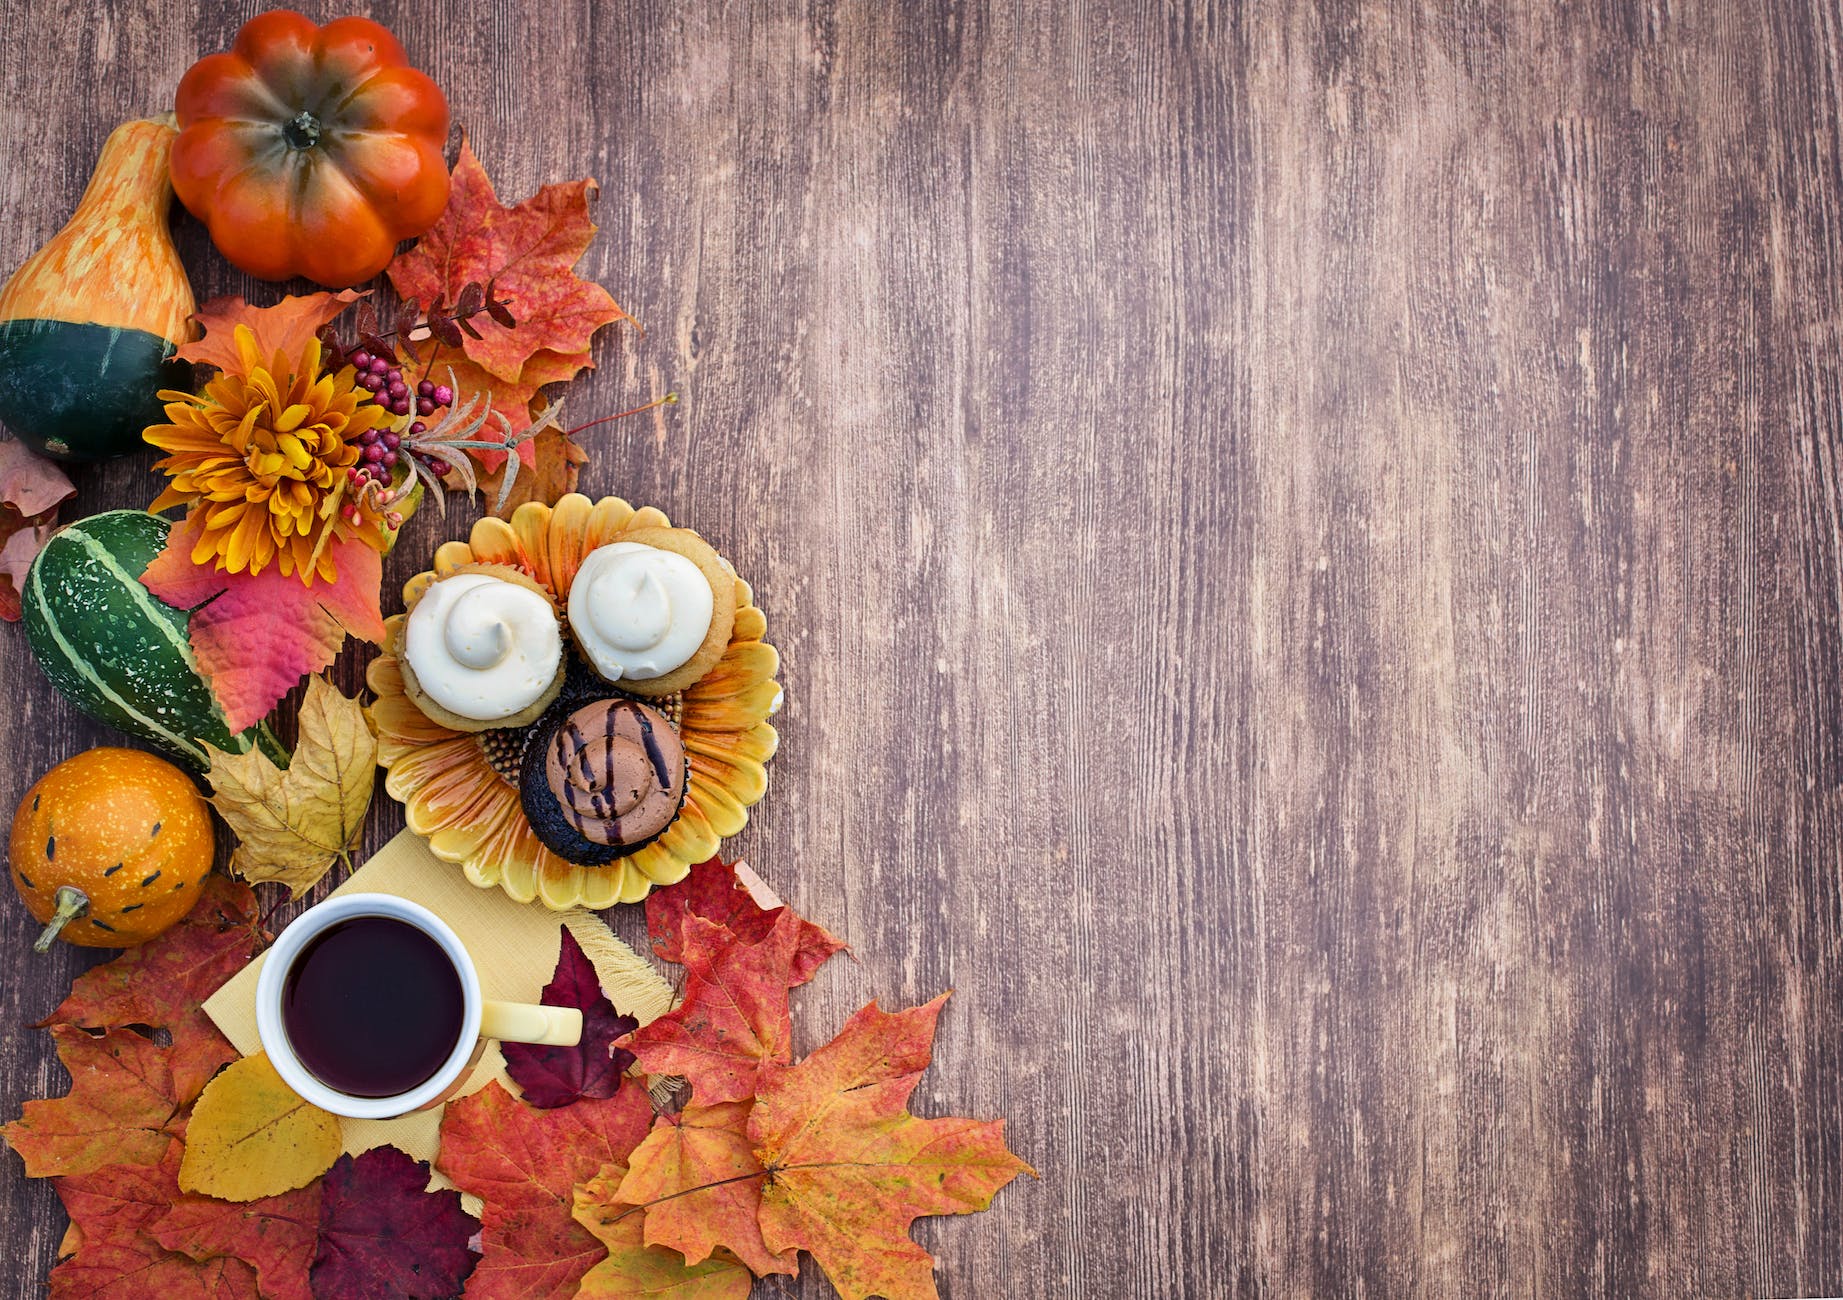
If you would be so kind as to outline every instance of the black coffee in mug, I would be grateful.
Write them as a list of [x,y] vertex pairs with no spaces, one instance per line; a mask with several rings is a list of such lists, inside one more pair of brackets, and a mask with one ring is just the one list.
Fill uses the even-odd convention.
[[462,1033],[465,995],[461,979],[444,947],[419,927],[390,916],[358,916],[335,923],[309,941],[288,972],[281,998],[282,1025],[297,1058],[325,1086],[355,1097],[386,1097],[409,1092],[433,1077],[450,1057]]

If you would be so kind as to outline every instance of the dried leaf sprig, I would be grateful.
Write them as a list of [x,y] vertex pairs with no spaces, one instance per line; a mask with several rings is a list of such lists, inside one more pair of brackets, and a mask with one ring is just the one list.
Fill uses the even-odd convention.
[[417,336],[430,337],[449,347],[461,347],[464,337],[482,338],[472,319],[483,313],[508,331],[517,325],[509,300],[498,297],[493,280],[483,284],[476,280],[463,286],[452,305],[443,304],[440,294],[425,315],[416,296],[409,297],[399,305],[392,327],[385,331],[376,310],[369,301],[360,302],[353,315],[357,340],[349,347],[342,343],[332,323],[323,326],[318,334],[327,352],[332,368],[347,364],[357,352],[367,354],[367,360],[383,358],[393,362],[403,358],[420,363]]
[[[527,428],[513,433],[508,417],[491,406],[491,391],[476,391],[431,428],[402,435],[400,446],[406,451],[415,480],[423,483],[441,513],[445,486],[436,468],[447,471],[470,497],[478,492],[480,482],[469,451],[505,452],[505,464],[494,509],[500,509],[510,495],[519,472],[518,447],[557,425],[564,407],[561,400],[551,403]],[[388,488],[366,483],[364,490],[376,489],[384,494],[381,499],[387,506],[393,498]],[[500,437],[479,437],[489,422],[498,425]],[[448,370],[451,385],[458,387],[452,367]]]

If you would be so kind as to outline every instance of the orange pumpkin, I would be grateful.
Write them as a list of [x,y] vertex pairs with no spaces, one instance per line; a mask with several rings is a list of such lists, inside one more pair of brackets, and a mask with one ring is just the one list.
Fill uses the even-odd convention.
[[175,106],[180,133],[171,150],[171,181],[182,203],[207,225],[214,243],[231,263],[260,279],[275,280],[301,275],[332,289],[359,283],[383,271],[400,240],[424,234],[445,209],[451,180],[442,154],[449,131],[449,108],[437,84],[410,66],[402,46],[387,29],[364,17],[342,17],[320,27],[297,12],[279,10],[262,13],[243,25],[230,51],[208,55],[192,66],[179,83]]
[[13,819],[9,848],[10,875],[30,913],[47,927],[33,947],[43,953],[57,936],[81,947],[133,947],[164,931],[191,911],[214,858],[213,834],[207,807],[191,780],[172,763],[140,751],[105,746],[81,753],[49,770],[24,796]]

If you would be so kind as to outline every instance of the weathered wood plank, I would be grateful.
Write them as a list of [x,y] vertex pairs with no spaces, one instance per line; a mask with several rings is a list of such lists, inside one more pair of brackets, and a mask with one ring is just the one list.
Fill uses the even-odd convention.
[[[979,1219],[921,1226],[950,1295],[1820,1295],[1843,1291],[1843,446],[1841,15],[1834,4],[1185,3],[596,5],[378,6],[442,85],[506,196],[588,172],[605,185],[589,267],[648,328],[607,342],[569,403],[585,419],[676,387],[679,407],[598,434],[586,487],[656,503],[713,538],[755,584],[784,656],[788,701],[771,797],[738,845],[787,895],[856,944],[804,997],[810,1045],[871,996],[898,1005],[956,989],[921,1108],[1010,1116],[1012,1143],[1044,1172]],[[64,219],[112,123],[160,107],[195,54],[225,45],[249,6],[85,3],[8,13],[0,54],[1,260],[9,269]],[[60,1085],[36,1020],[85,959],[0,945],[0,1111]],[[20,684],[0,725],[0,801],[59,758],[105,739],[43,687],[16,631],[0,631],[0,680]],[[54,1196],[0,1157],[0,1221],[17,1295],[35,1294],[63,1224]],[[147,458],[82,473],[82,510],[145,501]],[[177,233],[201,294],[248,290],[186,218]],[[400,581],[445,530],[422,517],[390,565]],[[372,843],[401,824],[381,801]]]

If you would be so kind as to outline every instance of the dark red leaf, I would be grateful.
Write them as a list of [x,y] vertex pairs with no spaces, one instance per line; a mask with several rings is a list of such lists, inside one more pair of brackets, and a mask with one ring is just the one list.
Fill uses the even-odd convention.
[[[785,907],[764,908],[738,879],[734,866],[714,857],[693,867],[686,879],[666,889],[653,891],[646,902],[647,926],[656,954],[668,961],[684,964],[684,929],[687,916],[697,916],[730,930],[741,943],[758,944],[770,934]],[[793,984],[808,982],[828,958],[847,946],[820,926],[802,919],[793,964]]]
[[323,363],[330,369],[337,370],[345,364],[346,354],[337,329],[333,324],[329,323],[319,327],[315,335],[322,344],[323,354]]
[[561,927],[561,951],[552,981],[542,990],[543,1005],[578,1008],[583,1013],[583,1039],[575,1047],[545,1047],[520,1044],[502,1045],[508,1075],[520,1086],[525,1102],[546,1110],[587,1098],[613,1097],[635,1056],[624,1049],[611,1049],[614,1040],[634,1031],[639,1026],[635,1017],[619,1014],[602,991],[596,971],[567,927]]
[[459,1191],[427,1192],[429,1166],[389,1146],[370,1149],[356,1159],[345,1154],[324,1177],[320,1217],[320,1243],[310,1272],[314,1294],[350,1300],[396,1300],[446,1297],[460,1292],[477,1259],[466,1244],[480,1225],[462,1210]]

